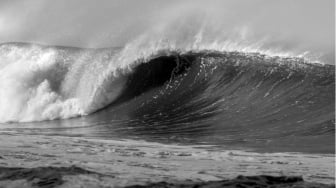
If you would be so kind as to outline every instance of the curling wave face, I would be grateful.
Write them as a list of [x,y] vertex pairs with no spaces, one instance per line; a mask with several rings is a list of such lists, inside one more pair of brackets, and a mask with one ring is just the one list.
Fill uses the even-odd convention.
[[[79,119],[67,120],[73,127],[83,125],[90,127],[91,133],[102,135],[126,135],[158,140],[175,140],[187,142],[226,143],[232,144],[239,143],[267,145],[280,148],[293,142],[301,143],[302,149],[314,147],[314,151],[330,152],[333,148],[335,113],[334,103],[335,89],[335,73],[333,65],[313,64],[300,57],[285,57],[235,50],[229,51],[210,48],[181,48],[163,45],[136,51],[129,48],[84,49],[67,47],[55,47],[17,43],[8,43],[0,46],[0,122],[25,122],[71,118],[87,115]],[[99,129],[91,128],[101,124]],[[75,134],[81,134],[78,129]]]

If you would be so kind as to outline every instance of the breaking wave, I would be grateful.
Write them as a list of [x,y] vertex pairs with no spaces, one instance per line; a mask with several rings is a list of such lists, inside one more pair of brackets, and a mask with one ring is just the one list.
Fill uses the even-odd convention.
[[[172,87],[179,90],[173,98],[195,89],[196,97],[192,103],[194,105],[200,102],[200,106],[216,106],[225,104],[224,109],[235,109],[240,112],[256,107],[261,108],[259,111],[263,117],[267,114],[276,114],[285,110],[287,115],[296,116],[300,112],[300,108],[312,108],[311,113],[315,110],[319,112],[325,110],[324,114],[333,112],[332,105],[334,89],[334,68],[330,65],[311,64],[301,57],[288,57],[288,54],[272,54],[268,51],[254,52],[248,48],[239,48],[230,43],[230,49],[214,43],[200,47],[194,44],[188,47],[181,47],[163,41],[147,46],[142,46],[135,42],[123,48],[85,49],[69,47],[46,46],[26,43],[8,43],[0,45],[0,122],[23,122],[62,119],[91,114],[104,108],[128,101],[156,87]],[[186,87],[182,89],[177,86],[172,86],[173,82]],[[169,91],[161,91],[164,95],[168,95]],[[188,104],[180,104],[180,108]],[[246,116],[253,116],[250,112]]]
[[[90,127],[90,134],[109,137],[113,135],[124,138],[132,136],[165,142],[171,140],[196,143],[217,143],[229,145],[235,144],[256,147],[276,147],[278,151],[283,146],[289,150],[297,151],[306,150],[318,152],[334,152],[335,112],[335,69],[334,65],[313,62],[303,55],[275,52],[248,45],[229,42],[220,44],[216,42],[204,43],[199,40],[189,44],[160,40],[151,42],[145,38],[132,42],[121,48],[84,49],[72,47],[48,46],[26,43],[8,43],[0,45],[0,121],[2,128],[6,125],[12,125],[16,127],[26,127],[28,123],[22,124],[17,122],[34,122],[33,127],[39,126],[38,121],[65,119],[61,127]],[[42,127],[55,127],[60,131],[60,124],[54,125],[58,121],[42,122]],[[80,134],[81,128],[73,130],[75,134]],[[292,142],[296,143],[290,150]]]

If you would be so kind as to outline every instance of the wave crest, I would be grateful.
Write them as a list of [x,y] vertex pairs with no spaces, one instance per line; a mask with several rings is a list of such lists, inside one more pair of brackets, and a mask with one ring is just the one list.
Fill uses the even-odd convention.
[[[0,49],[0,122],[22,122],[61,119],[85,115],[92,113],[108,105],[120,96],[125,88],[128,77],[139,64],[146,63],[157,57],[193,53],[213,53],[218,54],[233,51],[237,51],[246,56],[261,57],[266,59],[272,56],[281,56],[284,60],[288,54],[279,54],[261,50],[255,47],[242,47],[237,44],[228,42],[224,45],[216,42],[208,43],[202,42],[201,36],[196,36],[195,42],[183,43],[161,40],[145,42],[147,38],[143,37],[130,43],[123,48],[85,49],[68,47],[46,46],[31,44],[15,43],[1,44]],[[278,57],[280,63],[284,62]],[[307,60],[301,59],[302,63]],[[263,53],[267,55],[259,55]]]

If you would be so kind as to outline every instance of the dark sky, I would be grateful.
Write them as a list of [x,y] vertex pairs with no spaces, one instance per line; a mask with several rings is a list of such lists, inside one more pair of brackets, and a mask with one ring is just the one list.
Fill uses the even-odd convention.
[[[335,33],[335,0],[329,0],[172,0],[168,1],[164,0],[54,0],[50,1],[42,0],[0,0],[0,42],[35,42],[47,44],[68,45],[74,46],[91,47],[120,46],[142,34],[154,29],[161,24],[179,22],[180,26],[173,29],[188,30],[188,24],[198,20],[211,23],[221,30],[234,32],[238,28],[245,28],[246,32],[251,32],[256,36],[265,36],[276,39],[274,42],[281,42],[289,46],[295,45],[301,48],[320,51],[326,53],[334,53]],[[185,27],[181,27],[181,19]]]

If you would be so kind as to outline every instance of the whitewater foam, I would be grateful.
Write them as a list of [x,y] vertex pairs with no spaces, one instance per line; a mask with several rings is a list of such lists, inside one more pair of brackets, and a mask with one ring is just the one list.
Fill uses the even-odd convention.
[[[5,46],[7,45],[1,47],[1,55],[0,60],[1,64],[0,75],[0,122],[15,121],[36,121],[48,119],[54,119],[58,117],[70,117],[69,111],[78,110],[78,105],[75,99],[62,100],[62,95],[55,89],[59,83],[59,76],[64,76],[60,72],[59,64],[56,60],[57,55],[57,51],[50,49],[43,49],[37,46],[31,46],[28,48],[22,48],[15,46]],[[6,49],[9,53],[3,53]]]

